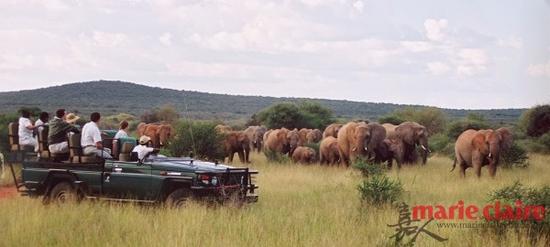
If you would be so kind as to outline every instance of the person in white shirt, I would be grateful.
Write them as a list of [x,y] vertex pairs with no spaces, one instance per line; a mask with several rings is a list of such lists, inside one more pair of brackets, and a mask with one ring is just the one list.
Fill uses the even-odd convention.
[[136,152],[139,160],[143,160],[148,154],[154,152],[155,148],[146,146],[151,142],[151,138],[147,136],[142,136],[139,141],[139,145],[136,146],[132,151],[132,152]]
[[95,112],[90,116],[91,121],[83,126],[82,133],[81,141],[81,145],[83,148],[83,155],[95,155],[102,158],[108,159],[112,159],[111,150],[103,147],[101,133],[97,125],[99,122],[101,117],[99,113]]
[[22,114],[19,120],[18,137],[19,135],[19,145],[22,146],[32,146],[35,150],[37,146],[37,142],[36,140],[33,136],[33,131],[35,127],[31,121],[30,118],[30,112],[26,110],[22,110],[21,113]]
[[114,139],[126,138],[129,137],[126,131],[129,125],[127,121],[123,120],[124,121],[121,121],[119,130],[114,137]]

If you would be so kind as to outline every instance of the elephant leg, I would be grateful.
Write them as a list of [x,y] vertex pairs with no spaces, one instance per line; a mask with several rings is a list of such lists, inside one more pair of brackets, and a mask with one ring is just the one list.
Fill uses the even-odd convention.
[[231,151],[230,150],[228,157],[229,164],[230,163],[234,162],[233,161],[234,153]]
[[245,158],[244,153],[241,149],[239,152],[238,150],[239,161],[240,159],[241,163],[245,163],[246,162]]
[[388,159],[387,164],[388,169],[391,169],[393,165],[393,159],[389,158],[391,159]]
[[466,166],[461,164],[460,167],[460,174],[462,178],[465,178],[465,172],[467,167]]
[[495,177],[496,173],[496,164],[495,164],[491,162],[491,164],[489,164],[488,169],[489,169],[489,173],[491,177]]

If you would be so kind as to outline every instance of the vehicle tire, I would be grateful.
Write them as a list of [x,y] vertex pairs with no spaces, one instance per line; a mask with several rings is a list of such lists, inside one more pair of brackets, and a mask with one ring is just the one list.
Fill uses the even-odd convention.
[[54,186],[50,192],[49,197],[49,202],[51,202],[55,204],[74,203],[79,201],[78,194],[76,190],[70,183],[66,182],[60,182]]
[[165,205],[171,208],[179,208],[184,207],[191,198],[191,193],[188,189],[184,188],[179,188],[181,189],[177,189],[168,195],[165,201]]

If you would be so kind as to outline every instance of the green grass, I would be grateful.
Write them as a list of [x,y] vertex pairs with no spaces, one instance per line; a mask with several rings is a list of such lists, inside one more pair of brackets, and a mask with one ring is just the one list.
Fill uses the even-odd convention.
[[[385,225],[397,223],[398,210],[387,206],[378,208],[361,204],[357,187],[362,179],[360,172],[350,168],[307,166],[288,164],[268,164],[263,155],[253,155],[253,166],[260,171],[257,181],[260,187],[260,198],[258,203],[239,208],[227,206],[219,207],[209,207],[199,203],[194,203],[185,208],[176,210],[127,204],[113,204],[86,202],[77,205],[55,206],[43,206],[39,200],[21,197],[0,200],[0,246],[46,246],[50,245],[69,246],[315,246],[385,246],[391,244],[389,238],[394,230]],[[488,191],[513,183],[517,179],[527,186],[550,185],[548,177],[550,156],[531,155],[531,166],[526,169],[498,169],[496,179],[489,178],[485,167],[481,179],[475,178],[472,171],[468,171],[466,179],[460,179],[457,171],[449,173],[453,161],[443,157],[432,157],[426,166],[407,167],[389,172],[389,176],[400,180],[405,189],[404,198],[409,205],[420,204],[454,204],[463,199],[466,204],[485,205]],[[445,245],[454,246],[529,246],[522,233],[508,232],[503,238],[468,229],[450,229],[438,228],[433,222],[427,228],[450,239]],[[441,246],[442,244],[421,234],[417,242],[417,246]]]

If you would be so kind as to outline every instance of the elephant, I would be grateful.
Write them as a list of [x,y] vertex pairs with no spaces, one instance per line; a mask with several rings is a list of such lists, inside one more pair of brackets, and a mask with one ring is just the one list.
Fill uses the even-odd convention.
[[326,127],[323,133],[322,139],[323,138],[327,138],[325,137],[331,136],[335,138],[337,138],[340,130],[343,126],[343,124],[333,123]]
[[368,159],[375,159],[376,153],[381,146],[386,134],[384,128],[378,123],[351,122],[344,125],[339,131],[337,139],[341,163],[342,163],[348,166],[353,162],[355,162],[360,156]]
[[465,170],[469,167],[474,167],[477,177],[481,177],[481,167],[487,165],[489,168],[489,173],[491,177],[495,176],[497,167],[499,163],[501,153],[507,150],[511,147],[513,140],[511,132],[508,128],[500,128],[496,130],[489,129],[485,130],[478,130],[478,131],[471,129],[464,131],[457,139],[455,146],[455,158],[451,172],[455,169],[457,163],[459,164],[461,169],[460,173],[462,177],[465,177]]
[[327,164],[334,165],[338,164],[339,160],[340,160],[340,156],[338,148],[338,142],[336,138],[332,136],[328,136],[321,141],[319,149],[320,155],[320,163],[323,164]]
[[219,133],[224,134],[222,133],[227,133],[234,130],[229,126],[221,124],[217,124],[219,125],[216,125],[214,129]]
[[409,164],[416,163],[418,158],[417,147],[418,145],[422,150],[421,154],[422,158],[422,164],[425,164],[427,161],[427,157],[430,152],[428,145],[428,133],[426,127],[415,122],[405,122],[398,125],[395,129],[395,138],[403,142],[403,163],[407,163]]
[[396,127],[398,126],[390,123],[385,123],[381,125],[386,129],[386,134],[387,138],[392,139],[394,139],[396,137],[395,132]]
[[309,131],[306,136],[306,143],[310,144],[313,143],[317,143],[321,141],[323,137],[322,136],[322,132],[318,129],[313,129]]
[[288,153],[290,157],[294,149],[298,146],[299,136],[297,129],[291,131],[285,128],[280,128],[282,129],[277,129],[268,131],[264,136],[266,137],[265,142],[265,146],[264,150],[269,151],[286,154]]
[[312,129],[303,128],[298,131],[299,137],[299,139],[298,146],[302,146],[306,144],[307,144],[307,135],[311,130]]
[[402,155],[404,154],[403,149],[404,145],[402,141],[395,139],[385,138],[378,152],[378,156],[376,157],[377,163],[387,162],[388,168],[391,168],[393,164],[394,159],[400,169],[403,159]]
[[224,139],[223,144],[225,153],[228,158],[228,162],[231,163],[233,162],[234,153],[238,153],[239,158],[242,163],[250,163],[249,159],[250,149],[250,141],[246,134],[241,131],[230,131],[224,133]]
[[250,126],[244,130],[244,132],[247,136],[251,142],[251,149],[256,151],[259,152],[262,150],[263,142],[263,137],[267,130],[265,127],[261,126]]
[[292,155],[292,161],[296,163],[309,164],[313,163],[317,161],[317,157],[316,153],[314,149],[309,147],[300,146],[295,149],[295,150]]
[[164,146],[169,143],[173,129],[170,124],[150,124],[140,123],[137,128],[139,136],[146,136],[150,137],[154,148],[160,148]]

